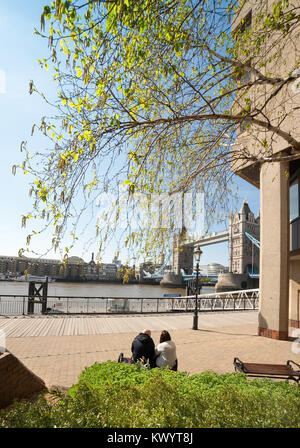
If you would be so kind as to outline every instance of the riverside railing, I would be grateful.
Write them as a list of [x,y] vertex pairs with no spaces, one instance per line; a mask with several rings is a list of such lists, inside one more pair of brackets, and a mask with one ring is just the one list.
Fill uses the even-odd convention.
[[[47,310],[46,315],[93,314],[153,314],[175,312],[193,312],[195,308],[195,296],[189,296],[178,298],[139,298],[93,297],[54,296],[48,296],[47,301]],[[198,312],[204,312],[216,311],[253,310],[258,309],[259,299],[259,289],[248,290],[219,293],[205,294],[198,296]],[[29,300],[28,296],[22,295],[0,295],[0,315],[4,316],[15,315],[28,315],[28,304]],[[34,308],[34,315],[42,315],[42,303],[35,299]]]
[[[259,289],[250,289],[246,290],[242,290],[205,294],[198,295],[198,311],[226,311],[259,309]],[[190,297],[173,298],[173,310],[179,310],[194,311],[195,307],[195,296],[188,296]]]

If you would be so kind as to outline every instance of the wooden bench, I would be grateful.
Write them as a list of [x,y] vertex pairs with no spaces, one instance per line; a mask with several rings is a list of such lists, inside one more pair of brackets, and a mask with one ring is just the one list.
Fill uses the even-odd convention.
[[[285,365],[273,364],[246,363],[244,363],[239,358],[235,357],[234,361],[235,372],[236,371],[243,373],[250,377],[266,377],[271,378],[291,380],[296,381],[299,386],[300,383],[300,365],[289,359]],[[294,365],[297,369],[292,366]]]

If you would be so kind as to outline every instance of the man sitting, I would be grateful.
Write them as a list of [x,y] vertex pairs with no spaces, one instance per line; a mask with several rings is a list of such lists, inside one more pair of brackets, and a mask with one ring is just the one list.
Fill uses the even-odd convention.
[[135,363],[139,359],[145,358],[145,360],[149,360],[150,368],[155,367],[155,345],[153,340],[151,337],[151,331],[148,329],[144,329],[142,333],[138,334],[133,341],[131,349],[132,353],[132,358]]
[[155,345],[153,340],[151,337],[151,332],[149,329],[145,329],[135,337],[132,343],[131,349],[132,353],[132,358],[125,358],[121,352],[119,356],[118,362],[131,363],[135,363],[139,360],[143,358],[147,361],[149,359],[150,368],[155,367]]

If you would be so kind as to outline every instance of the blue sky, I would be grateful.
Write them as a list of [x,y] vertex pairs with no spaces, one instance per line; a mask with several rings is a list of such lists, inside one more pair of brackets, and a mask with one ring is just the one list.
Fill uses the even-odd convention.
[[[21,228],[21,217],[31,209],[31,200],[28,193],[30,179],[19,171],[16,176],[12,176],[12,166],[19,163],[24,159],[20,151],[20,143],[26,140],[32,152],[42,149],[48,142],[39,135],[30,136],[33,123],[39,122],[42,116],[46,116],[51,112],[49,107],[38,95],[29,95],[29,80],[34,80],[35,84],[51,98],[55,98],[55,90],[51,74],[39,67],[38,60],[48,55],[47,42],[33,34],[34,27],[39,28],[40,24],[40,15],[47,0],[16,0],[8,1],[0,0],[0,105],[1,109],[0,132],[1,137],[0,144],[1,157],[0,166],[0,198],[1,208],[0,231],[0,255],[17,255],[19,249],[26,246],[26,237],[28,230]],[[246,198],[251,209],[257,215],[259,208],[259,191],[241,179],[236,178],[239,198],[238,209]],[[228,244],[224,243],[213,246],[204,247],[201,264],[216,262],[228,266]],[[84,237],[81,238],[71,254],[83,257],[87,262],[90,258],[92,250],[96,252],[96,246],[92,246],[87,249],[84,244]],[[39,253],[43,252],[50,246],[49,241],[50,236],[45,234],[33,243],[32,248]],[[112,246],[104,255],[104,261],[111,262],[116,247]],[[128,256],[127,249],[121,253],[121,258],[124,262]],[[49,252],[48,257],[59,258],[59,253]]]

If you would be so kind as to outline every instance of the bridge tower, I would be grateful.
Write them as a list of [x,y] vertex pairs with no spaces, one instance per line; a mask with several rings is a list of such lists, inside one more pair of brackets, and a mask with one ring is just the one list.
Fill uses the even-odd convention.
[[182,227],[180,231],[174,235],[173,240],[173,260],[172,264],[173,272],[178,275],[181,273],[182,268],[188,275],[193,273],[193,258],[194,250],[193,246],[182,246],[186,241],[186,228]]
[[240,211],[233,216],[232,214],[229,221],[229,272],[242,274],[247,273],[252,273],[252,265],[253,267],[253,273],[258,273],[259,269],[259,249],[254,245],[251,242],[247,237],[244,232],[247,232],[257,239],[260,240],[260,215],[256,219],[246,200],[244,200]]

